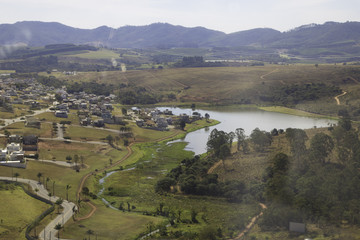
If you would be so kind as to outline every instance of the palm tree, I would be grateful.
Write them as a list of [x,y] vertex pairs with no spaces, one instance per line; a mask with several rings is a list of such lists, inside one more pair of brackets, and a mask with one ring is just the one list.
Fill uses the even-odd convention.
[[94,233],[94,231],[90,229],[85,233],[89,234],[89,240],[90,240],[90,235],[93,235]]
[[14,175],[16,179],[16,183],[17,182],[17,178],[21,175],[20,174],[16,172]]
[[71,187],[72,186],[68,184],[67,186],[66,184],[66,198],[68,202],[68,191]]
[[56,225],[55,225],[54,229],[58,231],[58,239],[60,239],[60,230],[62,229],[62,225],[59,223]]
[[49,183],[50,179],[48,176],[46,179],[46,188],[47,190],[48,181]]
[[63,202],[63,199],[59,198],[58,198],[55,203],[57,206],[58,204],[58,214],[60,214],[60,206]]
[[38,179],[38,182],[41,183],[40,178],[42,177],[42,173],[40,171],[37,175]]

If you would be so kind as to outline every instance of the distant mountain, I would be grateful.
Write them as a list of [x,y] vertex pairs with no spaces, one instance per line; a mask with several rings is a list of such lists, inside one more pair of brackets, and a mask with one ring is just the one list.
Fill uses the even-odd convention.
[[165,23],[156,23],[145,26],[127,26],[116,29],[104,26],[94,29],[82,29],[70,27],[56,22],[39,22],[26,21],[13,24],[0,24],[0,45],[4,45],[25,44],[29,46],[42,46],[52,44],[72,43],[75,44],[87,44],[97,46],[105,46],[119,48],[149,48],[194,47],[230,47],[251,46],[267,48],[279,48],[300,51],[307,48],[329,48],[334,50],[332,52],[346,51],[352,53],[359,51],[360,35],[360,22],[349,22],[343,23],[329,22],[321,25],[315,24],[304,25],[287,32],[280,32],[273,29],[261,28],[227,34],[201,27],[189,28],[181,26],[176,26]]

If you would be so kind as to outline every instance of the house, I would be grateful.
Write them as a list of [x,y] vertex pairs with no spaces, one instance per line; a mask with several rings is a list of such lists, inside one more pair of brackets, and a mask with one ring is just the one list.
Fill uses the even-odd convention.
[[82,118],[80,121],[80,123],[82,126],[86,126],[91,125],[91,118],[87,117],[84,117],[86,118]]
[[11,143],[7,145],[7,152],[10,153],[14,152],[21,151],[21,145],[18,143]]
[[27,117],[25,123],[25,127],[31,127],[40,129],[41,123],[39,120],[32,117]]
[[7,154],[7,150],[5,148],[4,150],[0,150],[0,161],[6,161]]
[[142,127],[144,126],[144,120],[140,119],[137,119],[136,122],[137,126]]
[[104,120],[102,119],[98,119],[93,122],[93,126],[98,127],[103,127],[104,125]]
[[164,115],[173,115],[172,111],[171,111],[167,109],[164,111]]
[[17,161],[24,162],[24,151],[13,151],[15,152],[11,152],[9,155],[9,161]]
[[68,113],[65,111],[55,111],[55,116],[58,117],[64,118],[68,118]]
[[23,145],[37,145],[38,143],[38,137],[35,135],[31,135],[27,136],[24,136],[23,139]]
[[8,143],[21,143],[22,141],[22,137],[18,135],[10,135],[8,138]]
[[158,118],[157,122],[156,120],[156,125],[158,128],[165,129],[168,127],[168,124],[165,118]]

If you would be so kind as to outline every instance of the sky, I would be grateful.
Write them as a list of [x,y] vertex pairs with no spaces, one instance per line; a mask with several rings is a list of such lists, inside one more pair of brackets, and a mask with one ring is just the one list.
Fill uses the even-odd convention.
[[105,25],[110,27],[117,28],[128,25],[135,26],[141,26],[159,22],[188,27],[195,27],[200,26],[229,33],[256,28],[271,28],[281,31],[287,31],[299,26],[313,23],[322,24],[328,21],[342,22],[351,21],[360,21],[360,0],[355,0],[0,0],[0,23],[14,23],[18,21],[32,21],[59,22],[66,25],[79,28],[91,29]]

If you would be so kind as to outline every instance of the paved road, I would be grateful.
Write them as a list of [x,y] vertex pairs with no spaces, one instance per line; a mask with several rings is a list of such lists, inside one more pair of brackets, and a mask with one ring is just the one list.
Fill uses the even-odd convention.
[[[48,224],[43,231],[41,231],[38,238],[42,240],[57,239],[57,230],[54,229],[55,225],[59,223],[63,226],[73,215],[73,208],[76,208],[76,205],[74,203],[63,200],[63,205],[62,203],[63,210],[62,214],[59,215]],[[54,196],[50,197],[48,195],[49,193],[42,184],[39,184],[38,181],[28,179],[18,178],[17,181],[22,183],[29,184],[33,190],[37,189],[39,190],[35,193],[39,196],[46,199],[51,199],[49,200],[55,203],[57,201],[58,197]],[[0,177],[0,180],[13,181],[15,181],[15,178],[7,177]]]
[[42,162],[54,164],[61,166],[68,167],[75,167],[76,165],[76,164],[72,162],[58,161],[50,160],[38,159],[26,158],[27,161],[29,161]]
[[41,140],[58,141],[62,141],[62,142],[66,141],[66,142],[83,143],[92,144],[103,145],[107,145],[109,144],[105,142],[95,141],[83,141],[67,139],[55,138],[38,138]]

